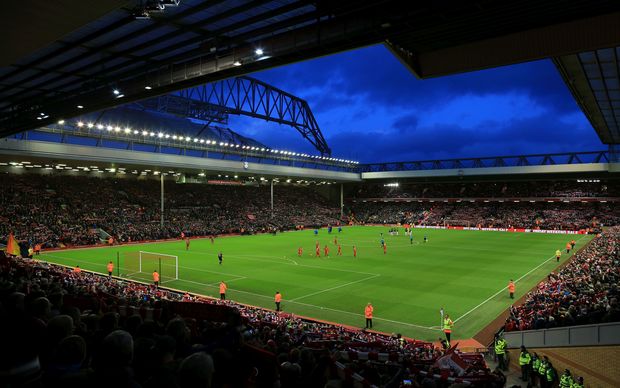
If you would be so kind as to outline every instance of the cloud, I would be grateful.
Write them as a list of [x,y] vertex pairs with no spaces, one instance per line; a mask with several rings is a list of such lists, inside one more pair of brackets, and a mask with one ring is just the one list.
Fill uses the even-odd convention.
[[[602,145],[591,126],[577,106],[551,61],[545,60],[426,80],[416,79],[384,46],[379,45],[256,73],[253,76],[308,101],[323,133],[336,156],[370,162],[557,152],[601,149]],[[294,129],[254,119],[231,117],[231,128],[271,146],[303,152],[314,152],[311,145]]]

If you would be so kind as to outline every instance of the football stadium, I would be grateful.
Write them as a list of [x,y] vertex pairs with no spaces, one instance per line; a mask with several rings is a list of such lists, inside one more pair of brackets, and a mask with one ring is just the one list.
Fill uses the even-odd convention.
[[0,59],[0,310],[0,387],[562,387],[620,387],[620,312],[618,285],[620,274],[620,65],[620,4],[612,1],[467,1],[432,4],[392,1],[183,0],[37,1],[7,5],[0,17],[5,38]]

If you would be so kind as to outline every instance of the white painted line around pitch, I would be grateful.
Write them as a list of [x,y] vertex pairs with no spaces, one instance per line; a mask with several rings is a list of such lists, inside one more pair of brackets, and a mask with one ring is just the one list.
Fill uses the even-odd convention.
[[[497,292],[470,310],[465,313],[454,321],[455,323],[468,315],[501,293],[506,291],[506,287],[503,287]],[[553,255],[541,263],[537,266],[526,273],[517,279],[516,279],[514,283],[518,282],[527,276],[531,273],[539,268],[555,257],[555,255]],[[578,239],[577,243],[582,240],[585,236],[585,235]]]

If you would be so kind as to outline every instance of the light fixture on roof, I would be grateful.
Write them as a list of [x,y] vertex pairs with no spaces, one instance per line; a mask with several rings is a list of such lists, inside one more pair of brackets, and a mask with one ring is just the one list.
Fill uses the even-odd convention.
[[76,107],[79,109],[83,109],[85,107],[82,105],[77,105]]
[[78,127],[81,127],[85,124],[83,122],[79,121],[77,124]]
[[124,96],[124,94],[120,94],[116,96],[117,100],[119,98],[123,98]]
[[152,88],[151,86],[145,86],[144,89],[149,90],[153,89]]
[[66,122],[63,120],[59,120],[58,123],[60,125],[62,125]]
[[255,53],[257,56],[261,56],[265,53],[264,52],[261,48],[257,48],[255,51]]
[[241,62],[237,60],[238,61],[234,61],[233,63],[234,64],[232,65],[237,67],[242,65],[242,64]]
[[144,8],[146,12],[161,12],[165,10],[165,6],[161,0],[149,0],[151,1],[146,1],[146,4]]
[[179,6],[180,2],[180,0],[160,0],[159,3],[165,7],[174,7]]
[[98,124],[97,127],[97,129],[101,130],[105,128],[104,127],[102,124]]
[[116,89],[114,89],[113,92],[113,94],[117,96],[121,94],[120,90]]
[[87,126],[89,128],[93,128],[94,124],[92,123],[88,123]]
[[150,19],[150,15],[148,11],[144,9],[138,8],[137,8],[133,10],[131,15],[137,20],[141,20]]

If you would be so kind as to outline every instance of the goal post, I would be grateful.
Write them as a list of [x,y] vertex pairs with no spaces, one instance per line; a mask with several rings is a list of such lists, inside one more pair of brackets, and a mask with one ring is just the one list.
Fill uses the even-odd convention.
[[171,280],[175,280],[179,278],[178,261],[178,256],[154,252],[140,251],[135,252],[125,252],[123,255],[122,276],[129,277],[133,275],[145,274],[142,277],[150,281],[152,280],[150,276],[156,270],[160,275],[160,282]]

